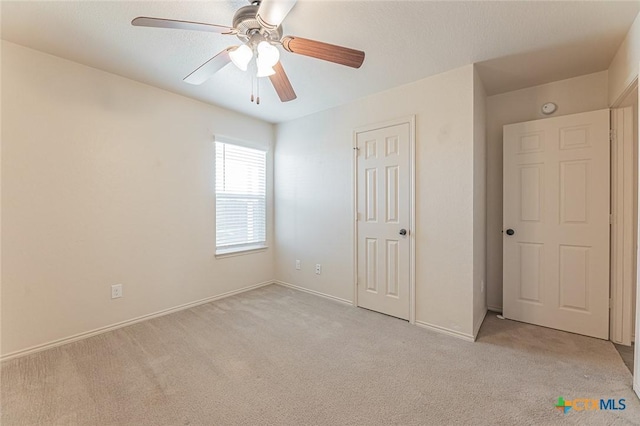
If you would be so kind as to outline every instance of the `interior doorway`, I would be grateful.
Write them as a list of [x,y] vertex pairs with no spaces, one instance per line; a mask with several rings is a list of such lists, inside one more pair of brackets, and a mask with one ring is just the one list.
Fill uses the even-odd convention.
[[414,159],[415,145],[414,118],[405,119],[369,126],[356,130],[354,135],[355,169],[355,209],[356,213],[355,234],[355,262],[356,268],[354,300],[355,305],[413,322],[415,318],[414,303],[414,249],[415,245],[413,233],[414,201]]
[[[621,355],[626,364],[632,371],[634,377],[633,382],[633,389],[640,398],[640,351],[637,344],[640,339],[640,293],[637,286],[640,281],[640,251],[638,251],[638,242],[640,238],[640,218],[638,214],[640,194],[640,182],[638,168],[640,161],[640,152],[638,123],[640,119],[640,112],[638,105],[640,90],[637,76],[614,106],[619,118],[619,122],[613,136],[619,143],[618,150],[622,152],[626,161],[620,161],[618,173],[624,178],[618,189],[626,203],[619,207],[624,211],[618,211],[618,221],[624,220],[623,233],[625,238],[633,237],[626,247],[623,268],[616,284],[612,279],[612,295],[618,283],[618,293],[622,292],[627,297],[633,299],[616,312],[612,309],[612,321],[615,316],[623,324],[622,333],[612,338]],[[629,271],[629,265],[633,267],[633,271]]]
[[503,310],[506,318],[604,339],[609,339],[609,198],[610,190],[609,109],[549,118],[504,126],[503,259]]
[[637,274],[636,261],[637,231],[637,197],[636,184],[637,180],[638,118],[638,98],[636,90],[632,90],[617,108],[613,108],[611,126],[612,180],[611,203],[612,208],[611,243],[611,297],[612,301],[611,318],[611,340],[616,344],[628,365],[634,362],[626,356],[630,351],[623,346],[632,347],[635,333],[636,297],[636,278]]

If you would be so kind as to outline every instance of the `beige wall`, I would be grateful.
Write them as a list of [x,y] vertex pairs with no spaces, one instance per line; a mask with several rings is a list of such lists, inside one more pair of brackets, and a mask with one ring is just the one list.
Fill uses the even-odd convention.
[[474,277],[473,281],[473,320],[474,334],[478,331],[486,313],[486,225],[486,172],[487,154],[486,131],[486,93],[482,82],[477,71],[474,66],[473,111],[473,132],[474,136],[473,149],[474,174],[473,183],[474,187],[473,204],[473,243],[474,247],[473,260]]
[[635,20],[613,59],[608,70],[609,74],[609,106],[613,106],[624,98],[627,90],[638,76],[638,64],[640,60],[640,13]]
[[[473,334],[474,227],[474,124],[473,117],[474,95],[474,67],[470,65],[355,101],[343,106],[278,125],[275,158],[276,260],[276,279],[349,301],[353,299],[353,149],[353,130],[359,127],[411,115],[416,115],[416,242],[416,317],[418,321],[468,336]],[[323,264],[322,275],[315,275],[312,266],[317,263]],[[295,259],[302,260],[302,271],[295,270]]]
[[[273,140],[273,125],[52,56],[2,42],[2,345],[5,354],[273,279],[273,251],[222,259],[215,259],[214,161],[213,134],[258,142],[268,148]],[[110,300],[110,285],[118,283],[124,284],[124,298]]]
[[487,97],[487,142],[488,146],[487,175],[487,302],[490,309],[500,310],[502,306],[502,131],[502,125],[544,118],[547,117],[539,111],[545,102],[556,102],[558,109],[554,116],[564,115],[608,108],[608,86],[607,71],[596,73],[493,96]]

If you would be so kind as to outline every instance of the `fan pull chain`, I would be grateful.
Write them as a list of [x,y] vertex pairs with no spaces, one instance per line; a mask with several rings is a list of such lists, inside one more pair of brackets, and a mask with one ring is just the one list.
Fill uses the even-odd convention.
[[251,101],[253,104],[254,100],[254,78],[252,74],[251,76]]
[[261,104],[260,103],[260,87],[259,83],[260,79],[258,78],[256,78],[257,94],[257,105]]

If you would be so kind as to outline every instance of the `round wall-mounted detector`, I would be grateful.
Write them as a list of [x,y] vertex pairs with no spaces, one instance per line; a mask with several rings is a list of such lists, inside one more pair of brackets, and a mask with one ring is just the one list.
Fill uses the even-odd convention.
[[549,103],[545,103],[542,107],[542,113],[546,115],[549,115],[555,112],[557,108],[557,106],[556,104],[552,102],[547,102]]

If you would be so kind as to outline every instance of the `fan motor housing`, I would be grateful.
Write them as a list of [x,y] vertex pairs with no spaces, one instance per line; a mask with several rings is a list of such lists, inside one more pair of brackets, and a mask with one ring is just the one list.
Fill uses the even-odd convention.
[[250,38],[254,33],[259,32],[267,39],[273,41],[279,41],[282,37],[283,34],[281,25],[272,31],[261,26],[256,17],[259,8],[258,4],[241,7],[235,14],[233,20],[233,26],[238,32],[238,37],[242,39]]

